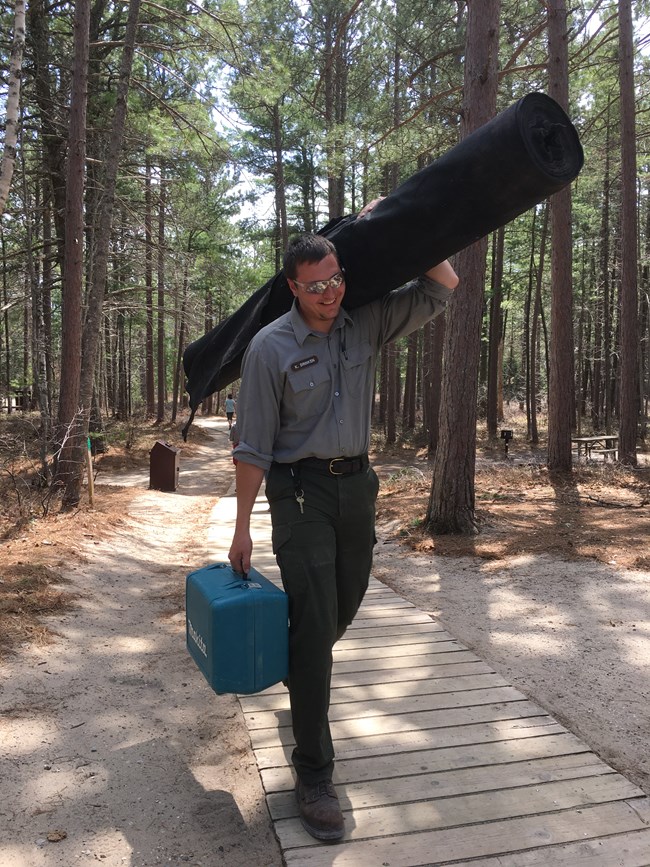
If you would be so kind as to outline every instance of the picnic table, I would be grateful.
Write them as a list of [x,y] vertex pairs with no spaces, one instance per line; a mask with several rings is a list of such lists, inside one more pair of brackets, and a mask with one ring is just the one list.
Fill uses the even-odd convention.
[[590,459],[593,453],[603,455],[603,459],[607,459],[610,455],[616,458],[618,449],[618,435],[612,434],[597,434],[589,436],[572,437],[572,443],[576,445],[578,458],[580,457],[583,450],[586,458]]

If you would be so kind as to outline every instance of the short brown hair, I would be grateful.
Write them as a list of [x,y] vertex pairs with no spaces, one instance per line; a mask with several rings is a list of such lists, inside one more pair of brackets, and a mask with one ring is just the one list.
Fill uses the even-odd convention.
[[306,233],[292,239],[288,246],[284,255],[283,268],[286,277],[294,280],[299,265],[303,263],[317,263],[331,254],[335,256],[338,263],[338,255],[332,242],[320,235],[310,233]]

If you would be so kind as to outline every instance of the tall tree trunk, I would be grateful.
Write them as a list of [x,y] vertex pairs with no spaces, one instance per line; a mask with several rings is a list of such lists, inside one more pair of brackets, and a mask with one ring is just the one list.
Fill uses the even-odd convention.
[[117,368],[117,417],[122,420],[126,420],[129,416],[128,403],[128,369],[127,365],[125,331],[126,319],[126,311],[120,308],[117,312],[116,330]]
[[619,0],[618,6],[619,26],[619,69],[621,116],[621,178],[622,184],[621,215],[621,303],[620,326],[620,386],[619,409],[619,460],[626,465],[637,465],[636,450],[638,415],[638,356],[639,346],[638,323],[637,240],[637,191],[633,32],[631,0]]
[[347,100],[347,66],[344,49],[347,30],[347,22],[343,20],[340,12],[331,4],[324,21],[325,35],[324,67],[323,74],[325,93],[326,151],[329,219],[342,215],[345,211],[344,197],[345,187],[345,175],[343,163],[343,151],[340,139],[340,130],[346,118]]
[[535,260],[537,212],[536,208],[533,212],[531,231],[530,252],[528,270],[527,291],[524,303],[523,317],[524,323],[521,345],[525,368],[525,401],[527,421],[527,436],[529,440],[532,436],[533,432],[531,401],[532,366],[531,361],[531,318],[533,307],[533,292],[535,284]]
[[[453,532],[476,533],[474,476],[475,470],[477,386],[487,247],[487,237],[458,254],[457,262],[460,284],[448,306],[439,441],[434,460],[432,485],[426,519],[429,530],[435,533]],[[469,0],[461,134],[464,138],[495,115],[498,77],[498,45],[500,0]]]
[[[571,189],[569,185],[551,198],[551,341],[548,424],[548,469],[557,472],[570,472],[572,465],[572,449],[571,438],[574,410],[573,383],[574,379],[572,255]],[[566,0],[548,0],[549,70],[549,93],[568,112],[568,43]]]
[[52,243],[51,198],[51,191],[49,185],[43,184],[44,207],[43,222],[43,304],[44,342],[48,406],[52,413],[54,393],[54,369],[52,335],[52,291],[54,282],[53,265],[54,256]]
[[145,238],[145,298],[146,312],[145,335],[145,392],[147,417],[152,418],[155,413],[155,382],[153,357],[154,353],[153,322],[153,232],[152,189],[151,178],[152,170],[150,158],[146,156],[145,161],[145,216],[144,220]]
[[387,345],[387,400],[386,423],[386,444],[394,444],[397,438],[396,423],[396,412],[398,400],[397,359],[397,347],[394,341]]
[[402,427],[403,431],[413,431],[415,427],[416,406],[417,366],[418,345],[419,339],[419,332],[416,331],[407,336],[407,357],[404,392],[402,411]]
[[157,412],[156,422],[160,424],[164,420],[166,396],[165,334],[165,210],[166,202],[165,171],[161,167],[159,193],[158,234],[157,279]]
[[487,405],[487,432],[489,437],[496,438],[498,423],[498,384],[499,380],[498,369],[502,328],[502,289],[505,228],[503,227],[497,231],[494,249],[492,285],[492,293],[490,305],[489,349],[488,372]]
[[[592,424],[594,431],[598,431],[601,426],[604,407],[603,373],[607,363],[607,347],[605,325],[605,317],[609,302],[609,230],[610,194],[610,112],[608,104],[607,119],[605,157],[605,171],[603,183],[603,195],[601,215],[600,256],[600,280],[603,288],[598,294],[595,305],[594,318],[594,353],[592,389]],[[605,383],[607,388],[607,375],[605,374]]]
[[2,292],[3,314],[4,360],[5,358],[4,380],[3,384],[7,399],[7,413],[10,414],[13,410],[11,390],[12,369],[11,356],[9,318],[9,312],[10,306],[8,298],[8,270],[6,266],[6,242],[4,228],[0,220],[0,241],[2,252]]
[[14,26],[13,41],[10,58],[7,93],[5,105],[5,126],[4,151],[0,171],[0,216],[3,214],[10,188],[15,162],[19,120],[20,98],[21,71],[25,42],[25,0],[15,0],[14,13]]
[[[83,414],[84,436],[87,429],[92,400],[96,362],[101,336],[101,325],[106,284],[114,201],[119,159],[121,151],[127,110],[127,99],[138,24],[140,0],[131,0],[127,21],[114,110],[112,127],[107,150],[103,177],[103,192],[96,224],[92,283],[88,295],[82,339],[82,364],[80,390],[80,403]],[[74,506],[79,502],[83,465],[83,456],[80,450],[77,456],[77,471],[66,487],[64,506]],[[86,447],[82,441],[80,448]]]
[[187,300],[189,291],[189,257],[186,257],[184,264],[182,298],[179,317],[176,361],[174,369],[173,388],[172,413],[171,420],[173,424],[176,421],[182,372],[182,357],[184,349],[185,337]]
[[580,309],[578,323],[577,360],[576,380],[574,390],[578,400],[576,415],[576,436],[582,436],[582,421],[584,413],[584,396],[583,383],[585,367],[585,357],[586,305],[586,287],[587,283],[585,258],[586,254],[586,245],[582,246],[582,262],[580,284]]
[[274,143],[274,187],[276,212],[279,234],[279,246],[276,253],[276,270],[279,270],[283,253],[287,246],[289,233],[288,226],[286,198],[286,189],[284,175],[284,154],[282,124],[279,105],[277,101],[273,106],[272,112]]
[[[38,233],[40,208],[38,198],[39,186],[34,209],[36,217],[25,221],[26,228],[27,252],[26,260],[31,299],[31,359],[32,365],[31,380],[33,384],[33,399],[39,411],[41,426],[39,433],[40,446],[41,484],[45,486],[49,485],[51,473],[48,458],[48,451],[50,446],[51,420],[51,410],[48,400],[48,395],[45,356],[45,344],[42,283],[39,279],[39,275],[34,255],[34,234]],[[24,148],[21,148],[23,158],[22,162],[23,196],[27,212],[33,211],[27,183],[27,174],[24,158]]]
[[536,446],[539,442],[538,426],[537,424],[538,406],[539,358],[539,325],[543,317],[542,290],[549,217],[549,208],[545,207],[540,239],[539,257],[535,280],[535,292],[530,332],[530,442]]
[[62,334],[60,388],[58,416],[58,441],[61,445],[56,470],[56,482],[64,487],[64,506],[79,496],[81,466],[77,465],[80,458],[80,446],[83,429],[79,418],[80,398],[82,334],[82,322],[84,211],[83,207],[85,172],[90,0],[78,0],[75,6],[74,27],[74,55],[68,147],[68,160],[66,188],[64,267],[62,289]]
[[429,360],[424,369],[424,381],[427,382],[427,370],[430,370],[430,387],[428,395],[427,428],[428,435],[427,444],[427,452],[429,457],[433,456],[437,450],[439,439],[439,431],[443,361],[443,350],[445,341],[446,319],[446,313],[442,313],[433,322],[428,324],[431,335],[429,341],[430,348],[428,356]]

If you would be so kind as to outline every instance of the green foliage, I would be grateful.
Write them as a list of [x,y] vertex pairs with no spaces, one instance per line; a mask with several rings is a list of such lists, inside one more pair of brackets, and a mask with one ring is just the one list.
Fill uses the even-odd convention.
[[[170,383],[183,311],[186,343],[233,309],[274,273],[280,231],[279,201],[284,203],[288,233],[324,224],[331,209],[356,210],[450,148],[458,139],[467,17],[465,4],[450,0],[377,0],[371,3],[327,0],[212,0],[199,6],[175,0],[144,5],[129,97],[128,125],[118,183],[106,316],[104,392],[111,390],[120,361],[118,318],[128,346],[135,404],[141,399],[145,352],[147,279],[156,293],[160,183],[165,185],[163,251],[167,377]],[[72,7],[64,5],[47,15],[37,0],[30,5],[20,152],[2,234],[4,319],[0,331],[0,385],[31,383],[34,341],[24,324],[30,318],[32,287],[48,281],[49,346],[55,361],[51,387],[56,398],[56,358],[60,343],[60,259],[54,222],[52,244],[44,240],[44,222],[58,178],[46,145],[55,137],[60,155],[65,156],[72,49]],[[605,237],[610,243],[609,271],[616,272],[619,217],[617,8],[600,0],[577,0],[569,10],[570,108],[585,148],[585,167],[573,188],[574,290],[576,312],[592,330],[604,280],[600,260]],[[86,271],[92,281],[94,223],[102,193],[102,166],[110,131],[127,9],[100,2],[93,6],[89,88]],[[518,398],[525,392],[526,371],[522,337],[526,308],[540,261],[542,207],[518,218],[507,227],[502,291],[505,322],[504,382],[508,395]],[[537,0],[502,0],[498,107],[502,109],[530,90],[547,90],[546,6]],[[650,259],[647,218],[649,193],[650,0],[634,3],[636,35],[637,135],[641,224],[640,267]],[[550,256],[548,249],[541,280],[544,317],[549,316]],[[0,45],[0,62],[6,70],[8,45]],[[9,9],[2,7],[2,23],[10,24]]]

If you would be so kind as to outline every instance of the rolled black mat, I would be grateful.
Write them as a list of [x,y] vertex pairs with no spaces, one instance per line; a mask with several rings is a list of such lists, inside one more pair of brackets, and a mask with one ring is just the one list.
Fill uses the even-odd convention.
[[[508,222],[572,182],[583,166],[583,151],[576,131],[564,110],[544,93],[529,93],[428,166],[413,175],[376,206],[371,213],[358,221],[354,215],[330,222],[322,231],[335,245],[346,274],[345,307],[352,310],[400,286]],[[195,411],[202,399],[233,382],[239,375],[242,356],[254,334],[263,326],[289,310],[293,299],[282,271],[253,294],[242,307],[186,349],[183,358],[191,409]]]

